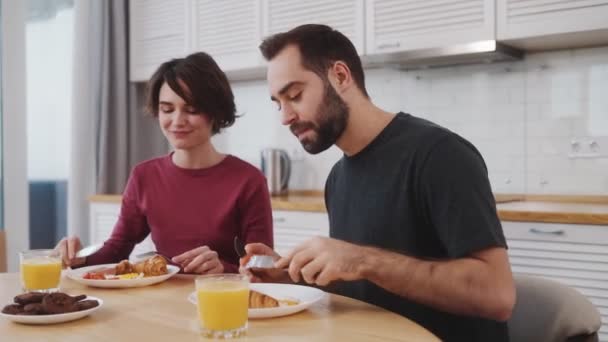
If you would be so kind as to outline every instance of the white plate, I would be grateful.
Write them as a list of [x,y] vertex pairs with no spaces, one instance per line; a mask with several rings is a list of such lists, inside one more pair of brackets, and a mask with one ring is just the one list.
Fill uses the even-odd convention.
[[77,282],[91,287],[112,288],[124,288],[141,287],[159,283],[168,279],[179,272],[179,267],[172,265],[167,265],[168,273],[164,275],[140,278],[136,279],[120,279],[110,280],[88,279],[83,278],[84,274],[90,271],[104,267],[112,268],[116,266],[116,264],[106,264],[102,265],[95,265],[71,270],[66,274],[69,278]]
[[40,325],[53,324],[67,322],[76,320],[87,316],[99,309],[103,305],[103,301],[97,297],[87,296],[85,300],[94,300],[98,301],[99,305],[95,307],[85,310],[74,312],[62,314],[44,315],[12,315],[8,314],[0,313],[0,316],[10,320],[17,323],[36,325]]
[[[267,318],[284,316],[296,313],[306,309],[323,298],[326,292],[313,287],[297,285],[287,284],[261,283],[250,283],[250,289],[271,296],[276,299],[298,299],[300,304],[288,306],[282,306],[271,308],[248,309],[248,318]],[[192,292],[187,299],[196,306],[197,304],[196,292]]]

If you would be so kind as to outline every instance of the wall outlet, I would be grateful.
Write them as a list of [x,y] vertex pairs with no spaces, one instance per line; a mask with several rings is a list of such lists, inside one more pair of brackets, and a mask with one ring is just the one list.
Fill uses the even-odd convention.
[[575,137],[570,140],[570,146],[567,154],[569,159],[587,159],[604,158],[608,158],[608,137]]

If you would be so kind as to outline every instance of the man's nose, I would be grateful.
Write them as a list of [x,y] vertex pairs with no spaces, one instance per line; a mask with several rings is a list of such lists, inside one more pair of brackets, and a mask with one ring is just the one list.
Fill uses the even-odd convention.
[[297,120],[297,115],[293,108],[287,104],[286,104],[282,106],[282,114],[281,112],[282,118],[282,122],[280,122],[284,125],[290,125]]

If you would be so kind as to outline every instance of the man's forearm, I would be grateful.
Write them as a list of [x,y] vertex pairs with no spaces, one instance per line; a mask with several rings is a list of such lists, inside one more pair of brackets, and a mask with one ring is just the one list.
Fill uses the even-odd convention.
[[360,269],[361,277],[368,280],[389,291],[407,299],[433,307],[450,313],[483,317],[498,320],[505,320],[509,317],[514,297],[510,299],[508,284],[501,284],[500,276],[485,261],[474,258],[464,258],[446,261],[426,261],[396,253],[374,248],[364,247],[366,258]]

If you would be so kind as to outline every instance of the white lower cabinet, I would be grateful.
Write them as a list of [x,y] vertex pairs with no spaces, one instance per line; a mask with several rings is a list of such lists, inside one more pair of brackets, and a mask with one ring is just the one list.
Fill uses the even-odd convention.
[[[90,215],[89,230],[90,244],[104,243],[110,236],[119,216],[120,210],[120,203],[100,202],[92,202],[90,205]],[[149,234],[144,241],[136,245],[131,255],[135,255],[155,250],[155,246]]]
[[513,273],[544,277],[561,282],[574,288],[586,296],[598,309],[602,317],[602,326],[599,333],[599,341],[608,341],[608,226],[540,223],[524,222],[503,222],[503,228],[509,247],[509,255]]
[[329,221],[327,213],[315,212],[289,211],[273,210],[274,236],[274,244],[276,252],[282,255],[289,251],[302,242],[315,236],[329,236]]

